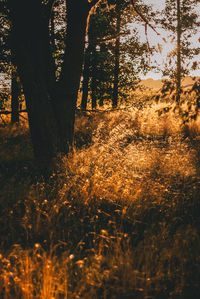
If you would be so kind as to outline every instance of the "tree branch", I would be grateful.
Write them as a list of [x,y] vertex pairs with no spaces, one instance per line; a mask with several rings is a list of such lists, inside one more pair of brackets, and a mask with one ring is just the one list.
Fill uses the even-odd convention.
[[139,10],[135,5],[135,1],[134,0],[130,0],[130,2],[132,6],[135,11],[145,23],[147,25],[159,36],[160,36],[160,34],[149,22],[146,18]]
[[99,0],[91,0],[89,3],[90,8],[91,8],[97,4],[97,3],[101,1]]
[[129,31],[123,33],[117,34],[111,37],[99,39],[94,39],[96,40],[90,39],[89,41],[85,41],[85,44],[91,44],[95,42],[95,44],[99,45],[100,44],[107,42],[112,42],[110,41],[116,40],[116,38],[122,37],[127,35],[130,34],[130,30],[127,30]]

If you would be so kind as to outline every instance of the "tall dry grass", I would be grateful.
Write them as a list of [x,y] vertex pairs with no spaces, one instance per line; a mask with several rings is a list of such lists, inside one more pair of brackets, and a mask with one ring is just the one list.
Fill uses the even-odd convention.
[[[21,128],[14,130],[10,128],[10,135],[2,131],[3,137],[11,152],[21,148],[17,160],[28,169],[20,172],[23,191],[8,197],[12,203],[0,214],[1,225],[0,292],[2,298],[127,298],[199,298],[200,292],[199,283],[200,249],[199,226],[199,135],[200,131],[199,120],[186,126],[177,115],[171,113],[158,116],[159,105],[153,105],[142,110],[120,111],[78,114],[75,127],[75,146],[72,153],[63,160],[57,173],[53,173],[48,180],[42,181],[33,164],[26,162],[33,159],[27,148],[22,149],[21,143],[29,144],[27,129],[22,133]],[[5,144],[0,148],[5,169],[12,168],[15,160],[11,155],[4,159],[6,148]],[[8,172],[7,177],[12,188],[16,186],[16,173]],[[2,209],[8,187],[6,183],[2,187],[1,205]],[[17,139],[20,134],[22,139]]]

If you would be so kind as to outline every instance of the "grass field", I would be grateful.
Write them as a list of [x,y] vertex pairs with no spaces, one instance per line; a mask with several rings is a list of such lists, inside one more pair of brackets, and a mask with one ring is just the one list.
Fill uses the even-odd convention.
[[0,131],[0,162],[1,166],[0,221],[1,250],[0,259],[0,297],[8,299],[20,298],[29,299],[33,298],[50,299],[67,298],[94,299],[98,298],[111,299],[134,299],[144,298],[171,299],[200,298],[200,140],[200,119],[184,125],[178,115],[171,113],[158,115],[159,104],[155,104],[138,109],[120,111],[77,113],[75,129],[75,147],[68,157],[58,162],[58,171],[47,178],[42,177],[33,157],[26,120],[15,126],[2,124]]

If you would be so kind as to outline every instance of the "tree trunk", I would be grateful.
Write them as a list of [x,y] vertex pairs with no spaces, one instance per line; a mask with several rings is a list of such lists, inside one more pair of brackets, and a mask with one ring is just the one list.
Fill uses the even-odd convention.
[[119,69],[120,51],[120,31],[121,21],[120,10],[120,6],[117,1],[116,8],[116,34],[117,36],[115,44],[115,58],[114,75],[114,81],[113,94],[112,103],[112,107],[115,108],[118,106],[118,94],[119,76]]
[[[54,19],[55,15],[53,8],[52,6],[52,8],[50,18],[50,36],[51,48],[52,54],[54,54],[56,50],[56,44],[55,29]],[[53,63],[54,69],[54,74],[56,78],[56,65],[54,61]]]
[[54,51],[56,47],[55,40],[55,32],[54,17],[54,12],[53,7],[51,11],[50,22],[50,37],[51,43],[53,50]]
[[52,102],[51,95],[55,86],[55,79],[52,67],[48,27],[48,21],[45,17],[41,8],[41,4],[39,0],[29,1],[24,0],[18,1],[10,0],[12,7],[11,13],[12,13],[13,28],[12,33],[12,49],[16,59],[16,62],[24,90],[29,120],[29,124],[35,156],[41,161],[51,159],[57,151],[57,139],[58,130],[54,118],[54,113],[52,107]]
[[58,84],[56,105],[55,107],[56,115],[59,131],[59,145],[60,151],[65,153],[68,152],[70,147],[73,143],[75,112],[79,87],[80,83],[80,76],[81,78],[83,60],[85,44],[85,38],[87,23],[87,19],[89,14],[89,10],[88,1],[70,0],[66,0],[67,10],[67,28],[66,41],[65,43],[67,46],[64,57],[64,61],[59,82]]
[[87,106],[88,95],[89,87],[90,69],[90,45],[88,45],[88,47],[85,52],[85,60],[83,74],[83,87],[81,104],[81,108],[82,110],[86,110]]
[[16,70],[12,70],[11,90],[11,123],[13,124],[19,122],[19,99],[20,93],[19,86],[17,80],[17,75]]
[[96,109],[97,105],[97,98],[96,94],[97,84],[97,76],[96,78],[97,72],[97,62],[96,55],[97,57],[96,48],[96,44],[97,43],[93,42],[92,49],[92,67],[91,65],[92,71],[91,69],[92,74],[91,85],[91,91],[92,105],[92,109]]
[[181,51],[181,35],[182,31],[181,26],[181,15],[180,0],[177,0],[177,61],[176,78],[176,100],[178,104],[180,102],[181,86]]
[[50,15],[45,14],[40,0],[34,0],[30,1],[24,0],[8,0],[11,7],[11,15],[13,23],[12,46],[16,56],[16,60],[23,86],[25,95],[33,147],[35,155],[39,161],[45,161],[48,163],[59,153],[66,154],[73,142],[73,137],[75,110],[83,59],[85,33],[90,6],[86,0],[67,0],[67,27],[66,42],[67,48],[65,52],[63,65],[59,82],[56,83],[54,68],[54,64],[50,47],[49,26],[49,21]]

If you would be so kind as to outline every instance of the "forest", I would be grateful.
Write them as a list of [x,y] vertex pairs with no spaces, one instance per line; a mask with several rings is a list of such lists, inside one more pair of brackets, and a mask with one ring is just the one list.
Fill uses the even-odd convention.
[[0,205],[0,299],[200,299],[200,294],[200,106],[200,0],[0,0]]

